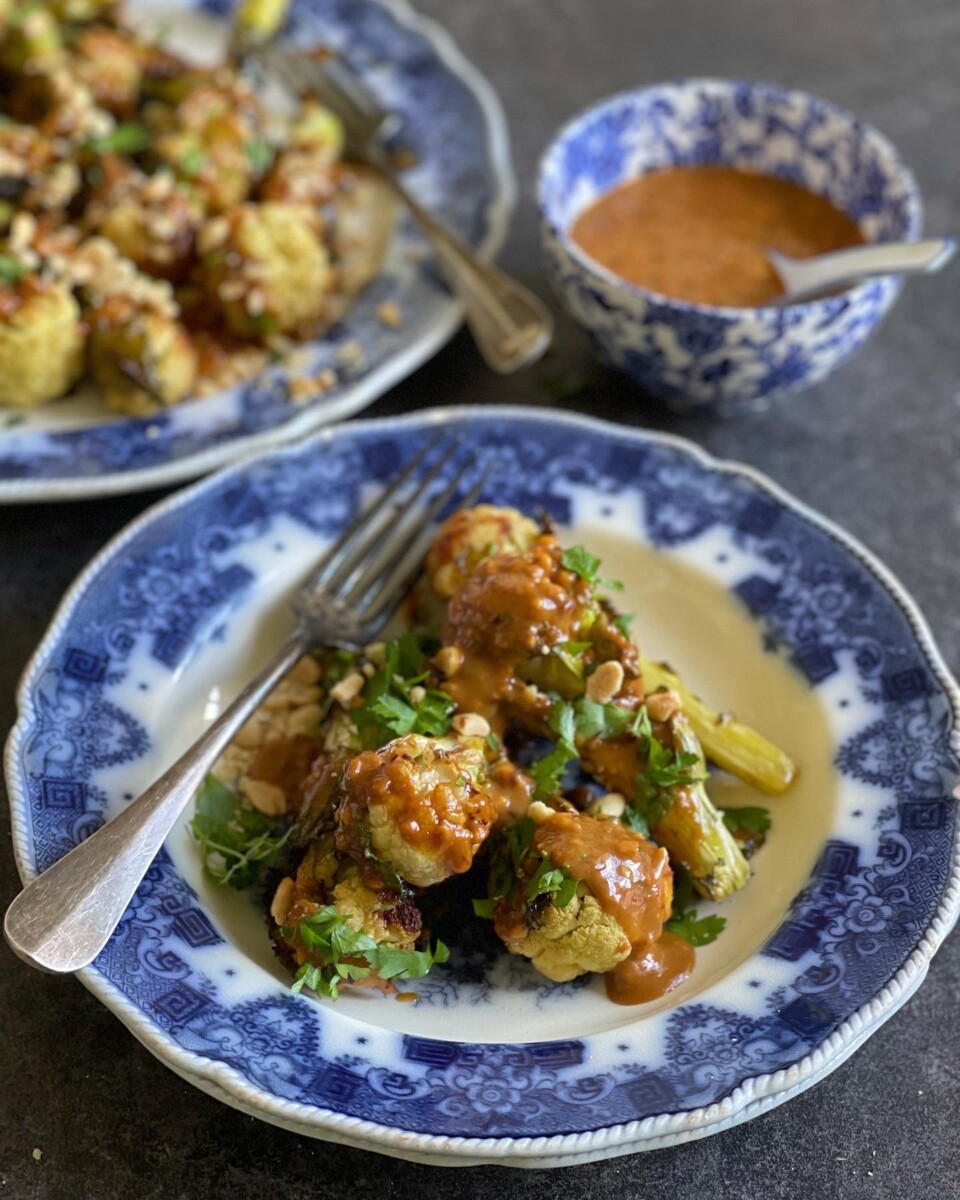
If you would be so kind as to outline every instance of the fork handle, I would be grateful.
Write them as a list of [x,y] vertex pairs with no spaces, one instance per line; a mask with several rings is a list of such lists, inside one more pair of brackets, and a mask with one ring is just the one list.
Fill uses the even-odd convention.
[[498,268],[484,261],[464,242],[419,203],[389,169],[382,167],[383,175],[420,225],[428,238],[446,278],[463,307],[466,320],[482,356],[491,368],[501,374],[511,373],[538,360],[548,348],[553,335],[553,319],[548,309],[534,294]]
[[30,965],[52,972],[73,972],[89,964],[105,946],[151,864],[178,819],[215,762],[245,720],[307,649],[308,636],[301,626],[203,734],[161,777],[119,814],[27,885],[7,909],[3,930],[10,947]]

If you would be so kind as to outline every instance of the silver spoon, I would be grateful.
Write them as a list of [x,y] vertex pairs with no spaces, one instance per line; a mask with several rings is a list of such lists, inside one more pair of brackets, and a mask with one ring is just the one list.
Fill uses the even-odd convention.
[[768,248],[766,252],[767,259],[777,272],[784,286],[784,294],[776,299],[776,304],[788,304],[813,298],[870,277],[888,275],[930,274],[940,270],[953,257],[957,243],[952,237],[900,243],[879,243],[855,247],[805,259],[797,259]]

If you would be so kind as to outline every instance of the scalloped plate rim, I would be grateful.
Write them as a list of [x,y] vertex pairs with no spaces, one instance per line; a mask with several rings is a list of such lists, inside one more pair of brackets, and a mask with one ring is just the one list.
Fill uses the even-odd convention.
[[[463,308],[452,294],[447,296],[432,329],[408,348],[398,350],[356,384],[348,387],[336,400],[310,408],[275,427],[233,439],[178,460],[157,466],[93,477],[0,480],[0,505],[46,503],[131,494],[194,480],[217,469],[294,440],[349,417],[362,410],[430,360],[453,337],[463,323]],[[484,259],[494,260],[506,241],[518,194],[518,184],[512,163],[509,127],[501,101],[489,79],[468,59],[452,36],[440,22],[417,11],[408,0],[373,0],[408,28],[423,35],[442,62],[474,96],[484,119],[487,158],[494,189],[485,214],[486,230],[477,248]]]
[[[226,1064],[211,1061],[180,1048],[90,967],[77,973],[82,983],[110,1009],[151,1052],[187,1080],[236,1107],[296,1132],[420,1161],[465,1166],[480,1162],[506,1165],[557,1166],[672,1145],[740,1123],[779,1105],[831,1072],[908,999],[924,979],[931,959],[960,917],[960,827],[958,823],[950,869],[936,912],[911,953],[884,987],[811,1052],[785,1069],[745,1079],[719,1102],[706,1107],[656,1116],[586,1132],[527,1138],[506,1137],[472,1138],[413,1132],[265,1095]],[[549,408],[494,406],[488,411],[504,419],[559,423],[635,443],[660,445],[678,450],[708,469],[746,479],[833,538],[868,569],[904,614],[951,707],[950,748],[960,754],[960,690],[917,604],[887,566],[852,535],[793,496],[756,468],[717,457],[685,438]],[[150,506],[108,542],[69,587],[21,677],[16,691],[16,720],[5,746],[5,773],[10,799],[14,852],[19,873],[25,884],[33,875],[27,855],[28,839],[24,816],[29,803],[14,768],[24,735],[31,688],[46,666],[59,633],[100,572],[144,527],[188,504],[200,493],[247,469],[251,462],[281,454],[289,447],[280,446],[245,459]],[[486,414],[474,406],[425,409],[399,417],[372,418],[319,430],[313,440],[319,444],[345,433],[447,424]]]

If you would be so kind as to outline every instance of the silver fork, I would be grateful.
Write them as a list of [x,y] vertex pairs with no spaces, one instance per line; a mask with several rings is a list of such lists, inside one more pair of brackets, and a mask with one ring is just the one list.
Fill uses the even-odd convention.
[[[435,437],[400,472],[358,519],[329,547],[293,601],[298,626],[269,661],[189,750],[128,807],[34,880],[14,900],[5,913],[4,932],[11,949],[31,965],[52,972],[73,972],[91,963],[107,943],[155,856],[212,766],[248,717],[302,656],[315,644],[352,649],[368,643],[382,628],[414,582],[428,547],[432,523],[455,496],[473,460],[433,497],[431,487],[457,451],[448,447],[420,479],[413,476],[441,441]],[[476,500],[489,472],[484,471],[460,502],[466,507]]]
[[396,175],[384,144],[398,124],[398,117],[384,109],[367,86],[342,60],[334,56],[321,60],[271,44],[252,51],[248,58],[295,93],[310,92],[337,114],[344,126],[347,156],[377,169],[422,228],[449,283],[463,307],[466,320],[482,356],[492,369],[506,375],[539,359],[551,343],[554,321],[544,304],[527,289],[493,265],[483,261],[474,250],[418,202]]

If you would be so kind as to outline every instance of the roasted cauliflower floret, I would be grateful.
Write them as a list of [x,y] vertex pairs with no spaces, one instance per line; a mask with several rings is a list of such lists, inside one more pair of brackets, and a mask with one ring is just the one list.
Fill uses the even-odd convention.
[[656,942],[671,911],[673,888],[667,853],[614,820],[598,820],[583,813],[554,811],[537,802],[529,808],[530,816],[505,832],[494,856],[490,879],[490,909],[496,931],[510,952],[529,958],[538,971],[555,981],[566,981],[586,972],[608,972],[631,954],[632,948]]
[[479,562],[451,598],[444,642],[461,647],[467,654],[482,654],[496,661],[520,664],[560,643],[581,637],[594,615],[591,586],[584,579],[563,565],[563,552],[553,535],[541,535],[526,552],[495,554]]
[[[309,967],[314,971],[303,979],[306,985],[335,998],[340,982],[391,988],[390,977],[424,974],[431,963],[413,951],[423,925],[421,912],[409,897],[388,886],[370,886],[355,863],[344,862],[336,852],[332,833],[313,841],[294,875],[282,878],[269,905],[277,954],[290,966],[298,969],[298,980]],[[385,968],[387,951],[393,956],[392,971]],[[394,951],[406,955],[398,964]]]
[[630,955],[631,946],[618,922],[602,910],[595,898],[588,895],[575,895],[564,909],[551,904],[544,906],[537,925],[526,931],[522,938],[504,941],[510,952],[528,957],[538,972],[554,982],[565,982],[587,973],[606,973]]
[[71,46],[71,66],[76,75],[90,90],[97,104],[120,119],[127,119],[134,114],[139,94],[143,53],[139,45],[127,34],[119,30],[97,25],[80,30]]
[[485,748],[481,738],[465,738],[462,743],[410,734],[396,739],[378,750],[363,752],[348,763],[341,782],[341,798],[337,816],[337,848],[359,861],[371,854],[391,867],[401,879],[417,887],[428,887],[469,869],[477,851],[489,834],[498,809],[486,786]]
[[276,155],[268,172],[260,185],[259,194],[263,199],[314,205],[326,203],[334,194],[337,184],[339,158],[343,147],[343,128],[338,118],[326,108],[308,97],[289,132],[287,143]]
[[0,407],[32,408],[58,398],[67,392],[82,374],[84,355],[84,335],[79,306],[68,288],[62,284],[45,280],[35,274],[24,273],[18,280],[15,264],[7,273],[10,283],[0,283]]
[[262,130],[263,114],[255,95],[243,81],[237,80],[229,84],[201,86],[191,90],[164,121],[165,126],[155,141],[155,151],[181,181],[195,190],[211,212],[218,212],[244,202],[262,169],[260,148],[264,145]]
[[106,181],[93,197],[85,214],[85,220],[91,231],[99,233],[115,245],[120,253],[148,275],[183,282],[192,264],[197,234],[202,224],[202,210],[169,172],[160,171],[150,177],[134,170],[122,170]]
[[241,337],[260,338],[279,333],[302,333],[323,320],[333,275],[317,216],[306,207],[270,202],[258,205],[246,204],[209,223],[202,232],[198,244],[203,257],[204,281],[210,300],[222,310],[229,329]]
[[[0,200],[0,210],[6,208],[6,218],[12,217],[16,204],[26,214],[61,214],[76,194],[80,185],[80,174],[76,163],[59,157],[50,139],[43,137],[35,128],[13,122],[0,123],[0,176],[3,180],[5,199]],[[0,219],[0,225],[7,221]]]
[[117,411],[140,415],[176,404],[190,394],[197,376],[197,356],[186,330],[175,318],[117,294],[89,310],[89,374],[102,390],[106,405]]
[[442,524],[431,546],[425,565],[426,575],[435,593],[443,600],[449,600],[478,565],[493,554],[526,552],[542,532],[536,523],[515,509],[483,504],[472,508],[458,510]]

